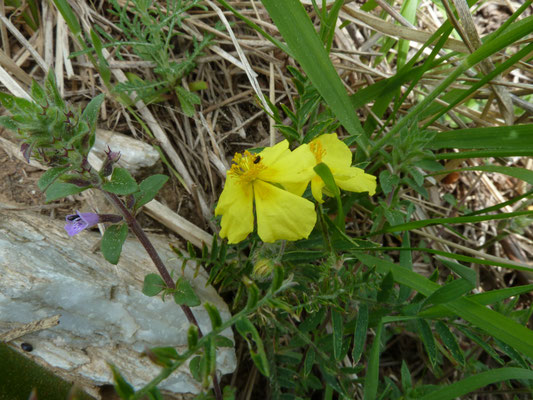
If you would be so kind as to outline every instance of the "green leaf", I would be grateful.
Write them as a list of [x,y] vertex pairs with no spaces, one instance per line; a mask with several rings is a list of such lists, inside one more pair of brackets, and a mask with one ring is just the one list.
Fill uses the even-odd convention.
[[42,175],[37,184],[41,191],[46,192],[48,187],[57,180],[59,176],[60,176],[71,168],[68,166],[64,167],[54,167],[49,169]]
[[116,194],[121,195],[126,195],[131,194],[135,192],[139,189],[137,184],[134,179],[126,169],[118,167],[115,167],[113,171],[110,181],[103,184],[102,186],[103,190]]
[[189,349],[193,349],[198,344],[199,336],[199,330],[197,326],[193,324],[191,324],[188,329],[187,337],[188,343],[188,347]]
[[263,0],[262,2],[289,47],[294,58],[300,64],[314,86],[330,107],[336,116],[350,134],[355,137],[362,151],[366,154],[368,139],[362,135],[363,131],[359,120],[341,80],[330,59],[305,9],[299,0],[287,0],[283,1],[273,0]]
[[205,308],[210,318],[213,330],[217,328],[222,325],[222,319],[218,310],[215,306],[208,302],[204,302],[204,308]]
[[173,295],[176,304],[181,305],[186,305],[190,307],[200,306],[201,301],[195,293],[192,287],[188,281],[184,278],[180,278],[177,282],[175,291]]
[[112,264],[116,265],[118,263],[122,249],[123,244],[127,237],[128,231],[128,227],[125,223],[117,225],[111,225],[106,229],[102,238],[101,247],[102,254],[103,254],[105,259]]
[[436,332],[438,333],[444,345],[449,349],[451,354],[457,362],[464,366],[465,362],[464,355],[454,335],[442,321],[437,321],[435,325]]
[[386,195],[393,191],[395,186],[399,184],[400,178],[396,175],[392,175],[388,170],[384,170],[380,173],[379,178],[379,182],[381,187],[383,191]]
[[354,335],[354,345],[352,353],[353,363],[357,364],[362,354],[364,346],[366,340],[368,325],[368,305],[365,303],[361,303],[359,306],[359,310],[355,326]]
[[377,392],[379,381],[379,366],[380,356],[381,336],[383,328],[383,324],[380,320],[376,329],[376,333],[370,351],[366,373],[364,387],[364,400],[375,400],[377,397]]
[[477,274],[475,270],[471,268],[464,266],[461,264],[441,257],[437,257],[437,259],[462,278],[466,279],[474,288],[477,284]]
[[456,279],[434,291],[423,303],[423,307],[430,304],[434,304],[434,305],[447,303],[456,299],[464,295],[472,290],[475,286],[470,282],[466,280],[461,278],[462,279]]
[[[533,171],[525,168],[510,167],[502,166],[488,165],[483,166],[479,166],[462,168],[454,170],[448,170],[446,173],[466,171],[472,171],[470,170],[479,171],[492,172],[499,173],[514,177],[533,185]],[[435,173],[430,175],[436,175]]]
[[305,377],[309,376],[315,361],[315,357],[316,353],[313,347],[309,347],[306,354],[303,367],[303,373],[304,377]]
[[195,116],[195,111],[194,104],[201,104],[200,98],[195,94],[188,91],[180,86],[175,87],[175,92],[178,98],[181,107],[186,116],[191,117]]
[[404,394],[412,389],[412,378],[407,364],[404,359],[403,361],[402,359],[401,372],[401,381]]
[[[472,223],[491,220],[507,219],[525,215],[533,215],[533,211],[517,211],[519,212],[503,213],[497,214],[469,216],[444,218],[436,218],[416,221],[412,221],[402,224],[395,225],[387,227],[377,233],[401,232],[428,226],[446,224],[459,224]],[[533,171],[531,171],[531,178],[533,182]],[[520,168],[511,168],[513,169],[522,169]],[[478,169],[482,167],[474,167]],[[505,167],[508,168],[512,167]]]
[[417,328],[423,343],[431,365],[434,366],[436,365],[437,355],[437,348],[433,334],[429,325],[426,320],[422,319],[417,319],[416,322]]
[[[444,305],[448,310],[481,329],[490,335],[506,343],[519,352],[529,357],[533,357],[533,331],[519,324],[513,320],[499,313],[477,303],[470,299],[464,297],[449,302]],[[419,292],[425,296],[429,296],[441,286],[416,273],[400,267],[393,263],[382,259],[364,254],[358,254],[357,257],[366,265],[370,267],[376,267],[377,272],[384,273],[392,271],[395,282],[406,285]]]
[[452,400],[458,398],[464,398],[463,396],[476,390],[497,382],[500,382],[513,379],[518,380],[533,380],[533,371],[520,368],[502,368],[498,369],[494,369],[474,375],[468,377],[460,381],[442,387],[420,398],[420,400]]
[[258,369],[264,376],[269,377],[270,375],[268,360],[264,348],[263,342],[257,330],[250,320],[246,318],[241,318],[234,324],[239,333],[247,342],[251,357],[254,363]]
[[335,182],[333,175],[327,165],[321,162],[314,167],[314,171],[319,175],[325,184],[327,189],[335,196],[340,196],[340,191],[338,187]]
[[438,133],[432,139],[427,145],[428,148],[437,150],[438,149],[502,149],[511,150],[529,148],[533,148],[533,124],[526,124],[524,125],[489,127],[464,129],[460,129]]
[[333,335],[333,354],[336,361],[340,360],[343,354],[342,350],[343,344],[343,322],[341,313],[334,309],[331,312]]
[[142,181],[139,185],[139,192],[134,193],[135,201],[135,210],[139,210],[142,206],[146,204],[152,200],[167,181],[169,179],[168,176],[157,174],[149,177]]
[[94,132],[98,118],[98,116],[101,105],[105,98],[105,94],[100,94],[92,99],[87,105],[84,110],[82,114],[82,119],[85,120],[89,127],[91,133]]
[[231,339],[221,335],[217,335],[215,338],[215,343],[217,347],[227,347],[231,348],[234,347],[234,343]]
[[166,288],[165,283],[159,274],[152,273],[145,276],[143,286],[142,293],[150,297],[156,296],[159,293]]
[[46,202],[48,203],[55,200],[71,195],[77,194],[87,189],[89,187],[81,188],[72,184],[60,182],[56,181],[50,185],[46,191]]
[[124,378],[120,373],[117,367],[112,364],[107,363],[112,372],[114,383],[115,390],[118,395],[123,399],[129,399],[133,396],[135,392],[133,388]]
[[192,358],[189,364],[189,367],[192,377],[199,382],[201,382],[202,378],[201,377],[200,366],[202,357],[198,356]]

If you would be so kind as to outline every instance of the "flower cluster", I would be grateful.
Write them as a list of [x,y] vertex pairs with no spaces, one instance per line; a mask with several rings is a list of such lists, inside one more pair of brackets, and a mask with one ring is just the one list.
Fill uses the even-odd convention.
[[376,177],[365,173],[362,169],[351,166],[352,154],[348,146],[333,133],[321,135],[308,144],[303,144],[292,152],[286,140],[255,154],[246,151],[235,155],[231,168],[227,173],[226,183],[215,211],[216,216],[222,215],[220,236],[228,239],[228,243],[237,243],[245,239],[254,229],[254,222],[257,221],[257,232],[263,242],[273,242],[281,239],[292,241],[308,237],[316,223],[316,213],[314,204],[302,196],[310,181],[313,196],[317,202],[323,203],[323,194],[330,195],[321,177],[316,174],[313,168],[320,163],[326,164],[330,170],[338,187],[353,192],[368,192],[373,195],[376,189]]

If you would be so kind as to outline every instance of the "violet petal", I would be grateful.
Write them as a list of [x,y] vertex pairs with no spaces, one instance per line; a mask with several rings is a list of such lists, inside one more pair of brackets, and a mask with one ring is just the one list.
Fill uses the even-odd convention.
[[69,236],[73,236],[82,231],[95,225],[99,222],[99,215],[95,213],[81,213],[76,210],[76,214],[66,216],[66,222],[65,229]]

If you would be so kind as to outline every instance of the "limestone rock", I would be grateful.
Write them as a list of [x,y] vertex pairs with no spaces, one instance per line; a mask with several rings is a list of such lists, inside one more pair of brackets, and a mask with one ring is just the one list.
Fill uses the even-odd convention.
[[[92,251],[101,236],[95,232],[83,232],[71,238],[66,233],[61,222],[31,213],[0,210],[0,334],[20,323],[27,323],[61,313],[59,326],[33,333],[13,341],[17,348],[23,342],[30,342],[34,349],[28,355],[69,379],[82,384],[85,388],[112,383],[112,377],[107,362],[116,365],[130,383],[138,389],[155,377],[160,369],[140,354],[144,349],[157,346],[175,346],[178,352],[186,350],[188,322],[181,310],[169,297],[165,303],[159,297],[146,297],[141,292],[144,275],[157,271],[135,237],[129,237],[124,245],[121,260],[116,266],[107,263],[99,252]],[[208,301],[216,306],[225,320],[230,317],[227,306],[211,286],[206,286],[207,275],[202,268],[195,278],[195,265],[188,264],[184,273],[203,302]],[[182,368],[165,380],[159,387],[177,393],[198,393],[202,387],[190,375],[188,368]],[[181,272],[181,262],[168,246],[168,238],[150,236],[162,259],[177,278]],[[234,370],[236,363],[234,348],[221,348],[217,353],[217,372],[226,375]],[[204,333],[210,330],[209,318],[203,307],[199,306],[192,309]],[[233,340],[232,330],[226,330],[223,334]]]

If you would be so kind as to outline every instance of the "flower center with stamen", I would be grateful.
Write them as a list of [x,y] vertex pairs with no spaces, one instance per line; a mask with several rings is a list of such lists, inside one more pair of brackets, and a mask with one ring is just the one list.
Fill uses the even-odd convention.
[[326,151],[323,147],[321,142],[317,141],[313,141],[315,142],[310,143],[309,147],[315,157],[317,165],[318,164],[322,162],[322,159],[326,153]]
[[232,161],[233,163],[228,173],[234,176],[238,179],[240,183],[249,183],[254,181],[257,177],[260,171],[264,170],[267,167],[262,164],[262,160],[260,156],[253,154],[248,151],[243,152],[245,153],[236,153]]

